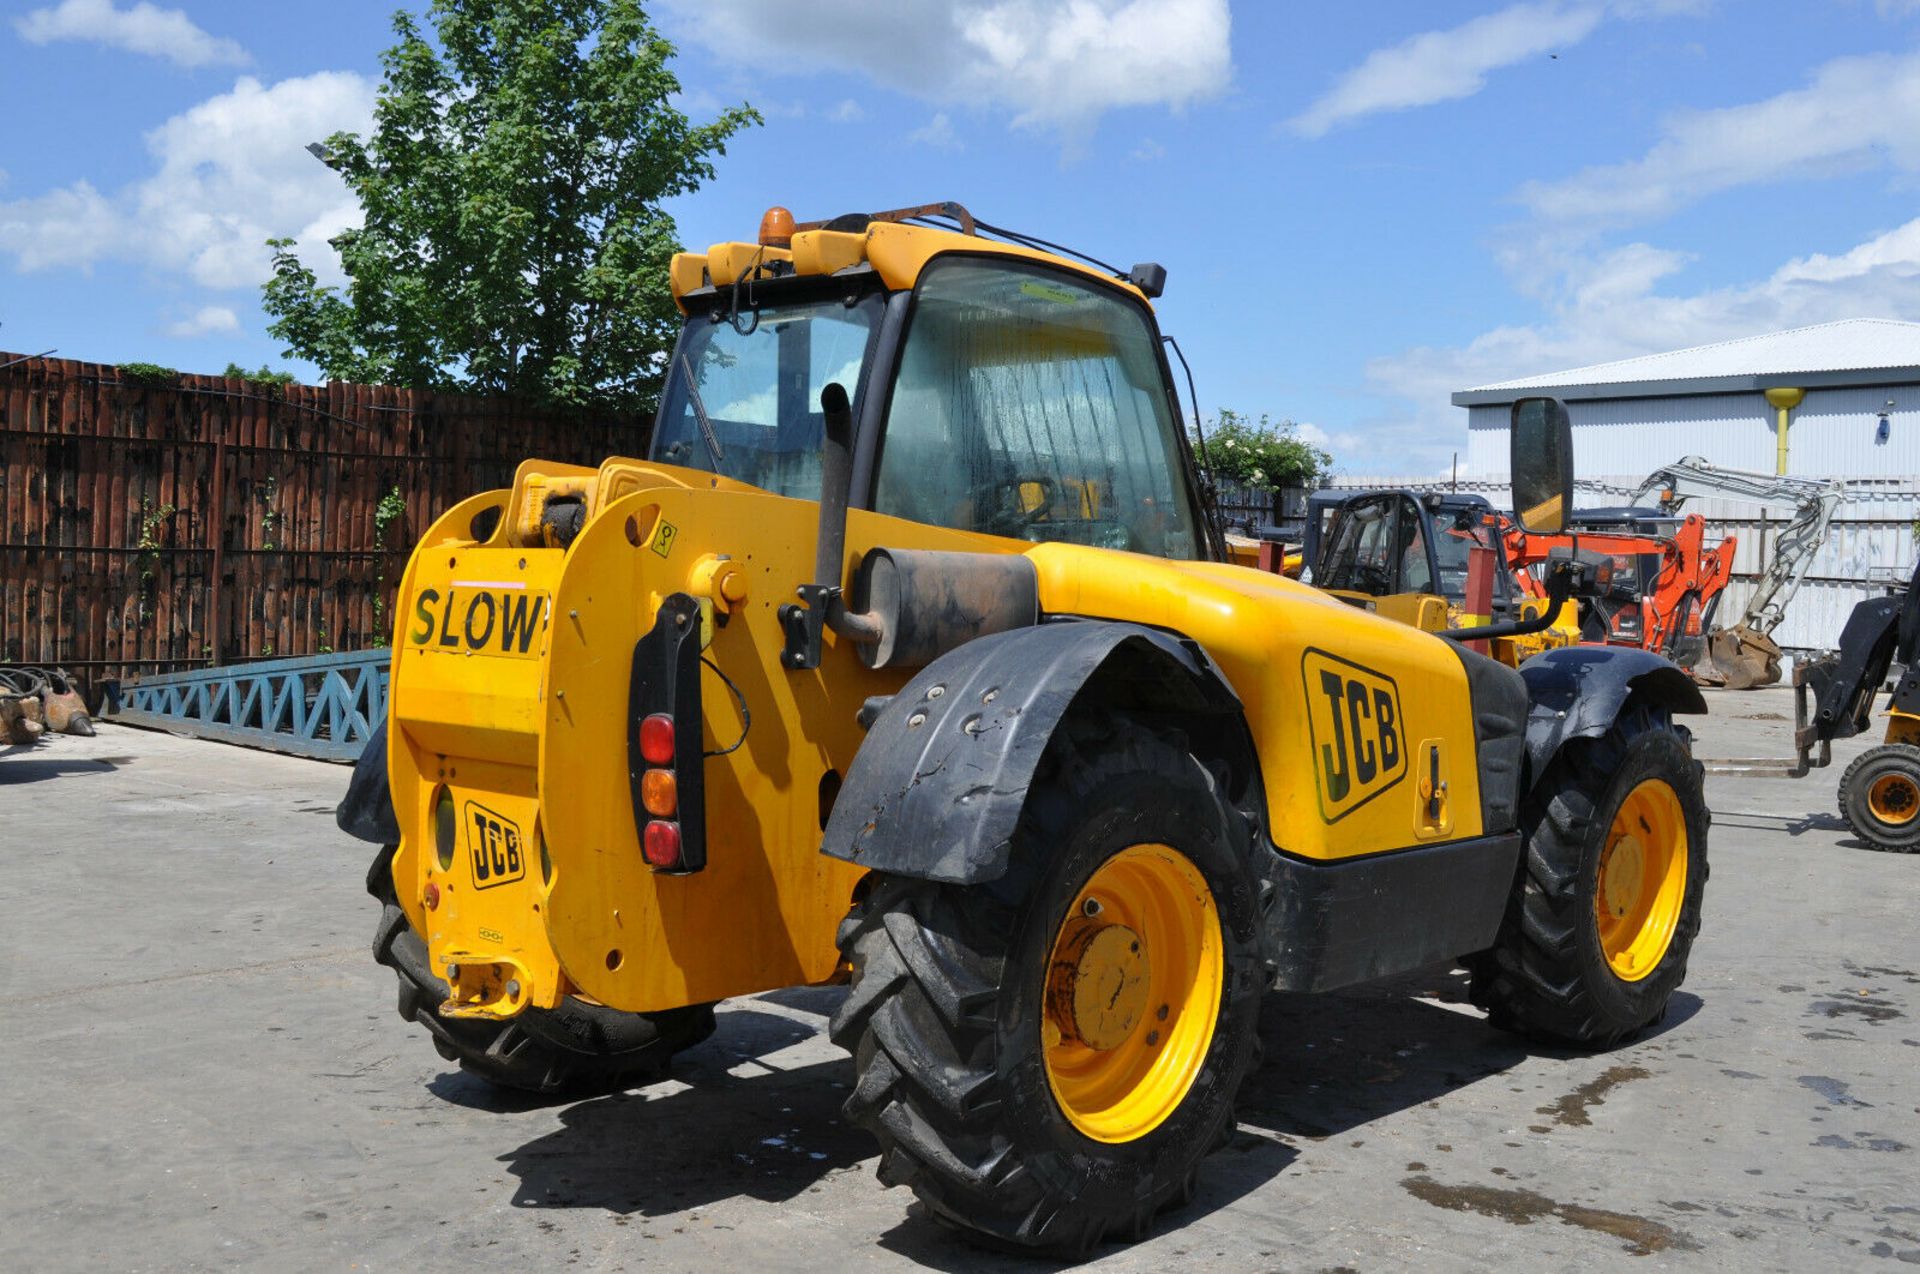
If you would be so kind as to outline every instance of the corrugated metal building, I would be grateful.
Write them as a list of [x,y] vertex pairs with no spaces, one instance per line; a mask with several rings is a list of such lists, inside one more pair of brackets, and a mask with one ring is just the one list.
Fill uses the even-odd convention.
[[1801,388],[1806,399],[1790,413],[1787,473],[1819,476],[1913,477],[1920,474],[1920,323],[1860,318],[1494,384],[1454,393],[1452,403],[1469,408],[1468,473],[1487,475],[1506,473],[1508,409],[1516,397],[1551,393],[1566,402],[1574,425],[1576,471],[1594,474],[1637,474],[1685,454],[1699,454],[1721,466],[1776,472],[1776,412],[1763,395],[1768,388]]
[[[1824,549],[1816,558],[1774,638],[1787,648],[1818,649],[1832,645],[1853,604],[1906,579],[1914,566],[1920,503],[1920,323],[1880,319],[1853,319],[1499,383],[1454,393],[1452,401],[1469,412],[1468,473],[1499,488],[1508,467],[1508,412],[1516,397],[1552,393],[1569,406],[1584,504],[1619,503],[1651,469],[1696,454],[1721,467],[1846,480],[1849,492]],[[1689,506],[1707,517],[1714,532],[1739,536],[1734,575],[1718,613],[1724,623],[1739,615],[1786,509],[1715,498]],[[1778,413],[1764,391],[1788,388],[1804,390],[1804,399],[1789,412],[1785,468],[1779,469]]]

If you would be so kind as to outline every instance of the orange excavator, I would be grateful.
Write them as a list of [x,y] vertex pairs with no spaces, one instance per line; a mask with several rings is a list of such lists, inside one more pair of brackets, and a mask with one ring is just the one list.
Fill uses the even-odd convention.
[[1545,597],[1543,578],[1546,563],[1554,556],[1601,557],[1612,561],[1612,583],[1602,595],[1586,600],[1581,613],[1581,633],[1586,642],[1637,647],[1657,653],[1699,674],[1713,612],[1731,574],[1737,540],[1730,536],[1711,548],[1705,547],[1705,520],[1697,513],[1678,517],[1654,508],[1627,507],[1573,511],[1566,532],[1553,536],[1529,535],[1503,517],[1502,521],[1507,558],[1517,584],[1528,596]]

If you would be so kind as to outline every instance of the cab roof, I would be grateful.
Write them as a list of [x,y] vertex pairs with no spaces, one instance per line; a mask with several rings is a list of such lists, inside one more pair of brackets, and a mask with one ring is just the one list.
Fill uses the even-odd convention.
[[[739,282],[772,277],[832,275],[864,265],[871,267],[890,290],[910,289],[933,258],[950,253],[996,256],[1041,264],[1085,276],[1124,291],[1150,305],[1150,297],[1135,282],[1056,253],[979,234],[885,219],[896,214],[877,214],[860,225],[860,215],[794,229],[786,246],[771,242],[724,242],[712,244],[704,253],[682,252],[671,258],[670,283],[676,302],[685,313],[687,294],[709,287],[729,287]],[[761,238],[768,238],[766,227],[778,210],[770,210]],[[972,228],[974,219],[967,215],[961,224]]]

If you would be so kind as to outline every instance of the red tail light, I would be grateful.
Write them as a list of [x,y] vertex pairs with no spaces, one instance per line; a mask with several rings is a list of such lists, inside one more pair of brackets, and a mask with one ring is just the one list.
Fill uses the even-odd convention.
[[636,848],[643,862],[654,872],[681,874],[697,872],[706,867],[705,803],[699,605],[689,594],[675,593],[662,599],[652,629],[634,645],[628,697],[626,755]]
[[675,758],[675,730],[673,717],[664,713],[655,713],[642,718],[639,729],[640,749],[643,759],[652,765],[671,765]]
[[643,853],[650,866],[663,869],[671,869],[678,866],[681,860],[681,837],[679,825],[675,822],[656,820],[648,823],[644,832]]

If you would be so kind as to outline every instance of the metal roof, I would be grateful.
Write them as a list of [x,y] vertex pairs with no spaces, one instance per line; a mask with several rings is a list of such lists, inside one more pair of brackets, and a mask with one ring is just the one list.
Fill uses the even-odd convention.
[[1737,392],[1777,386],[1824,387],[1920,382],[1920,323],[1886,319],[1858,318],[1810,326],[1492,384],[1454,393],[1450,401],[1460,406],[1501,404],[1535,391],[1551,392],[1563,399],[1616,399]]

